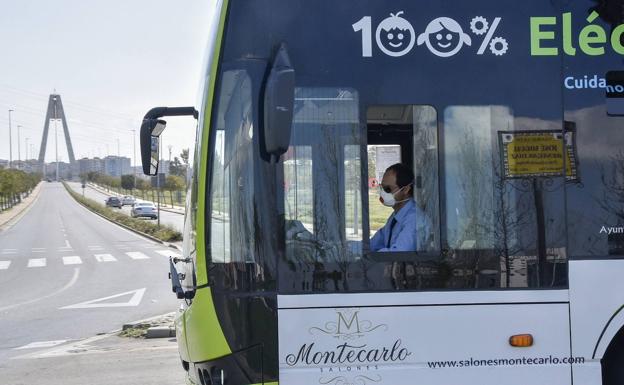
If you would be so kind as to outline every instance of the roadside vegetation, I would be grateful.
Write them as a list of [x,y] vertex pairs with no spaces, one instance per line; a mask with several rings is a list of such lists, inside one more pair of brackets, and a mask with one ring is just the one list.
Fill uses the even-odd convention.
[[0,212],[11,208],[22,201],[22,199],[28,196],[41,180],[41,174],[37,173],[27,173],[23,171],[15,169],[6,169],[0,168]]
[[83,197],[63,182],[63,184],[72,197],[89,209],[116,223],[126,226],[134,230],[151,236],[167,242],[174,242],[182,240],[182,234],[169,226],[163,225],[158,225],[139,218],[133,218],[114,209],[109,208],[102,204],[91,199]]
[[191,168],[189,162],[189,149],[183,149],[179,155],[172,158],[171,149],[170,151],[166,169],[166,178],[160,181],[161,185],[157,187],[155,177],[146,178],[142,175],[127,174],[116,177],[105,174],[101,172],[93,171],[81,174],[80,177],[83,183],[89,182],[97,185],[105,189],[110,192],[114,192],[123,195],[132,195],[142,200],[156,202],[160,200],[161,205],[169,205],[173,208],[177,206],[184,207],[186,200],[186,182]]
[[184,177],[177,175],[166,175],[165,182],[159,189],[153,187],[150,181],[131,174],[115,177],[95,172],[90,172],[80,176],[84,182],[89,182],[98,185],[110,192],[114,192],[123,195],[132,195],[143,200],[156,202],[160,196],[161,204],[168,205],[172,207],[183,207],[185,202],[186,194],[186,183]]

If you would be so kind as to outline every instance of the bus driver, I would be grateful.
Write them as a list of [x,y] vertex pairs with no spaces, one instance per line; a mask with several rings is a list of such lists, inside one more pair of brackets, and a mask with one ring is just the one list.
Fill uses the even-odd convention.
[[380,202],[386,206],[392,207],[394,211],[390,216],[384,226],[370,239],[370,250],[376,252],[397,252],[416,251],[424,246],[418,244],[419,235],[417,231],[426,231],[426,228],[417,227],[418,222],[423,223],[425,219],[424,214],[417,206],[413,198],[414,173],[409,167],[401,163],[397,163],[387,168],[383,176],[380,186]]

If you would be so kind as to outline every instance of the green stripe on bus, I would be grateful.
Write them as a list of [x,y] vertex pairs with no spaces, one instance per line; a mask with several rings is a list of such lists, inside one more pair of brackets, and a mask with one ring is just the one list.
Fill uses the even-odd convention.
[[[209,82],[205,103],[203,121],[201,141],[201,150],[198,174],[198,196],[197,235],[197,286],[208,284],[206,257],[206,239],[205,234],[207,173],[209,165],[207,163],[211,121],[218,68],[228,6],[228,0],[223,0],[214,48],[210,65]],[[225,337],[217,316],[210,288],[206,290],[197,290],[193,303],[186,311],[186,329],[188,354],[192,361],[196,362],[209,360],[231,354],[231,350]]]
[[187,347],[190,359],[194,362],[200,362],[214,359],[228,355],[232,353],[223,332],[214,308],[211,289],[198,290],[191,306],[186,311],[186,321]]
[[199,179],[198,190],[197,240],[197,285],[208,284],[206,260],[206,239],[205,235],[206,207],[207,172],[208,162],[208,152],[212,114],[218,67],[220,56],[225,23],[229,0],[223,0],[218,30],[210,70],[208,92],[204,108],[203,126],[202,129],[201,145],[200,164],[198,174]]

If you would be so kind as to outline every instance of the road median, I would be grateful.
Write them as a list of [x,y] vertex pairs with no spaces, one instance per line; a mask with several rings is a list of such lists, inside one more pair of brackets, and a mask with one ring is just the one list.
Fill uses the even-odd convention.
[[115,211],[91,199],[83,197],[72,189],[63,181],[64,187],[73,198],[79,203],[91,211],[112,222],[134,232],[151,239],[164,242],[176,242],[182,240],[182,234],[174,229],[166,225],[157,225],[141,219],[133,218],[121,213]]

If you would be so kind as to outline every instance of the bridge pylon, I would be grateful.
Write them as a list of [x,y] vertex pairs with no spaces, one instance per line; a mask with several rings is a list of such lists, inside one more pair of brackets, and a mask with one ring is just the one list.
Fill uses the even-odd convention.
[[71,169],[76,171],[76,163],[68,127],[60,95],[58,94],[51,94],[49,98],[48,106],[45,120],[43,133],[38,160],[41,172],[44,172],[45,156],[50,122],[52,119],[61,120]]

